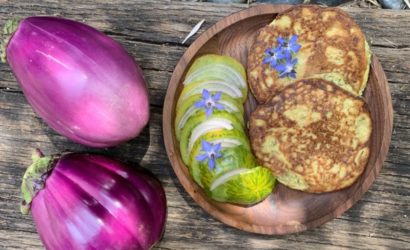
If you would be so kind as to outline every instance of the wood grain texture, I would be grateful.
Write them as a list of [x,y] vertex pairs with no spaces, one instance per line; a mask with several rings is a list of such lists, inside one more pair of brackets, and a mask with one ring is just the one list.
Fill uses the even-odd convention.
[[206,21],[200,33],[228,14],[244,9],[248,5],[230,5],[160,1],[123,1],[90,1],[86,3],[67,1],[34,1],[23,3],[19,1],[0,1],[0,26],[7,19],[15,15],[25,16],[41,14],[57,14],[88,23],[112,36],[127,48],[130,53],[140,62],[149,83],[152,101],[152,116],[149,126],[139,138],[118,147],[107,150],[95,150],[69,142],[51,130],[33,112],[27,103],[7,65],[0,64],[0,249],[42,249],[31,218],[20,215],[18,207],[20,178],[30,161],[31,148],[40,147],[47,153],[56,153],[64,150],[98,152],[113,156],[126,162],[139,163],[157,175],[164,185],[168,201],[168,220],[164,237],[157,249],[270,249],[274,248],[287,249],[406,249],[410,243],[410,112],[410,28],[410,13],[406,11],[355,9],[346,9],[364,30],[386,73],[393,99],[394,125],[389,155],[380,174],[369,190],[356,204],[339,218],[331,221],[316,229],[288,236],[263,236],[244,232],[225,225],[215,220],[197,205],[184,190],[177,179],[166,156],[162,136],[162,107],[166,90],[172,71],[187,47],[197,36],[189,40],[187,46],[179,44],[197,22],[205,17]]

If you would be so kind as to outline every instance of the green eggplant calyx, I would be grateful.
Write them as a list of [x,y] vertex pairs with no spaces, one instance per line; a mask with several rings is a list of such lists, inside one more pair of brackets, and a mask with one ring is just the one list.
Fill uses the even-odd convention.
[[54,164],[59,157],[59,155],[47,156],[43,155],[40,150],[36,149],[32,156],[33,163],[28,167],[23,177],[21,188],[22,195],[21,210],[22,214],[28,214],[30,209],[31,203],[34,198],[38,192],[44,188],[45,182],[51,171],[54,166]]
[[20,19],[19,19],[14,18],[7,21],[6,22],[3,28],[2,36],[0,42],[0,60],[1,62],[6,63],[6,49],[7,45],[15,31],[16,31],[18,26],[20,22]]

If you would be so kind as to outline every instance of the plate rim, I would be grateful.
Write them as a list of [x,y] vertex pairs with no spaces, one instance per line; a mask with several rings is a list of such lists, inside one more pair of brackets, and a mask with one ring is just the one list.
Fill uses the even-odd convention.
[[195,56],[199,48],[223,30],[240,21],[260,15],[265,15],[270,14],[274,15],[298,5],[292,5],[280,4],[276,5],[268,4],[260,4],[255,6],[233,13],[223,18],[211,26],[204,32],[189,46],[180,59],[175,67],[168,85],[163,107],[163,117],[162,121],[164,145],[173,170],[184,189],[197,204],[211,216],[223,223],[230,226],[244,231],[261,234],[274,235],[280,235],[300,232],[309,229],[317,227],[333,219],[338,217],[352,207],[368,190],[379,174],[382,167],[383,163],[387,156],[393,128],[393,111],[391,95],[389,85],[384,71],[377,57],[373,53],[372,57],[371,66],[375,72],[376,82],[385,82],[380,85],[386,93],[384,98],[387,105],[385,110],[390,118],[384,120],[385,131],[387,131],[381,139],[382,141],[380,149],[387,148],[386,153],[377,157],[376,163],[372,170],[373,173],[368,175],[363,181],[361,186],[354,191],[351,196],[344,201],[341,205],[318,218],[305,222],[299,226],[289,225],[284,225],[278,230],[277,226],[261,225],[255,225],[247,223],[239,224],[229,217],[225,216],[226,214],[215,208],[195,190],[196,188],[190,184],[191,181],[176,164],[178,153],[174,149],[177,142],[172,129],[173,120],[172,113],[175,107],[175,103],[172,105],[176,91],[186,68]]

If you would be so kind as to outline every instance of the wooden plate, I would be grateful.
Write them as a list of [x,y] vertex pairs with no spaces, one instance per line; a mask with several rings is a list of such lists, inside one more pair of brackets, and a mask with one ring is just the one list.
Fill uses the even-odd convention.
[[[201,35],[187,50],[177,65],[171,78],[165,99],[163,117],[163,130],[166,149],[174,171],[185,189],[200,206],[217,219],[233,227],[252,232],[266,234],[284,234],[297,232],[318,226],[340,215],[352,206],[369,188],[380,171],[384,160],[387,154],[391,138],[392,128],[392,105],[389,87],[383,70],[376,56],[373,55],[368,85],[364,96],[369,106],[374,125],[371,141],[371,151],[368,164],[363,174],[353,185],[340,191],[321,194],[310,194],[293,190],[279,184],[274,191],[266,200],[252,207],[243,207],[225,203],[221,203],[210,200],[190,176],[187,168],[181,160],[178,141],[176,139],[174,131],[175,106],[182,88],[182,82],[186,71],[195,58],[203,54],[210,53],[229,55],[237,59],[245,66],[248,51],[255,37],[257,30],[272,21],[277,14],[292,7],[288,5],[259,5],[231,15],[218,22]],[[248,115],[252,108],[249,100],[246,105]]]

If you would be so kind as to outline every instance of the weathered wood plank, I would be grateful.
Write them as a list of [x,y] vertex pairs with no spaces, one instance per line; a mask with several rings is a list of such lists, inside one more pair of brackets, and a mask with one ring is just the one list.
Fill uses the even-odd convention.
[[[161,44],[172,43],[179,44],[184,37],[199,20],[206,19],[202,31],[223,17],[247,7],[247,4],[235,4],[225,5],[208,3],[157,1],[100,1],[97,9],[94,1],[87,3],[78,0],[74,9],[71,1],[43,1],[21,2],[9,1],[2,5],[0,12],[1,21],[12,16],[24,16],[37,14],[46,15],[59,15],[83,21],[99,29],[111,34],[116,34],[129,37],[129,40],[147,41]],[[405,11],[401,12],[377,9],[361,9],[343,8],[351,14],[366,32],[371,41],[376,44],[388,47],[401,47],[410,45],[406,39],[410,34],[408,23],[409,18]],[[384,33],[386,37],[380,37],[376,34]],[[397,36],[397,32],[401,32],[402,36]]]
[[[0,174],[2,178],[1,190],[13,190],[12,192],[6,191],[0,197],[0,201],[7,201],[0,209],[1,214],[9,215],[6,226],[1,226],[11,231],[27,231],[34,232],[29,218],[22,218],[18,213],[19,194],[17,188],[19,184],[19,180],[25,168],[29,163],[29,147],[40,147],[51,153],[65,150],[78,151],[90,150],[73,143],[67,143],[63,137],[57,135],[46,126],[31,110],[21,93],[1,93],[1,107],[7,109],[7,114],[3,117],[0,127],[7,128],[7,134],[2,134],[0,150],[2,156]],[[165,155],[161,154],[163,147],[161,133],[161,120],[160,109],[153,108],[153,114],[149,129],[150,136],[145,132],[137,141],[126,144],[112,151],[101,151],[124,159],[131,162],[140,162],[143,166],[151,168],[160,178],[164,183],[167,191],[170,208],[169,222],[171,221],[172,237],[166,234],[163,245],[167,247],[175,248],[184,242],[184,234],[192,230],[196,232],[200,228],[216,230],[221,227],[219,223],[212,220],[189,198],[176,181]],[[359,224],[356,229],[360,231],[364,229],[361,223],[369,221],[368,230],[375,224],[393,234],[392,238],[405,239],[407,231],[402,236],[398,235],[396,225],[405,218],[410,202],[408,192],[408,184],[409,174],[407,170],[409,166],[387,163],[380,176],[372,188],[361,201],[364,205],[363,213],[357,210],[356,206],[341,218],[347,221],[336,222],[339,228],[341,222],[346,228],[352,221]],[[244,233],[229,228],[232,239],[212,239],[209,247],[230,244],[234,245],[234,238]],[[292,247],[284,244],[291,240],[278,241],[264,238],[262,246],[275,245]],[[313,235],[309,235],[307,238],[297,239],[293,243],[309,241],[312,247],[319,246],[324,242],[312,240]],[[398,129],[393,139],[394,144],[401,138],[408,142],[408,134]],[[379,247],[386,241],[373,232],[372,236],[380,241],[372,241]],[[206,230],[200,231],[205,235],[188,235],[192,237],[201,240],[207,240]],[[332,239],[338,235],[327,228],[326,234]],[[399,143],[397,150],[399,155],[406,153],[406,148],[401,148]],[[145,148],[140,146],[146,144],[149,140],[152,144],[144,154]],[[388,241],[388,245],[400,246],[401,242]],[[346,239],[350,237],[349,230],[345,229]],[[400,214],[391,207],[403,209]],[[221,235],[227,229],[222,225]],[[259,235],[253,242],[259,242]],[[380,236],[384,238],[385,234],[381,231]],[[334,247],[341,247],[336,242]],[[396,193],[401,190],[404,193]],[[10,145],[14,146],[10,150]],[[209,224],[209,220],[214,222]],[[244,246],[249,246],[247,242]],[[393,143],[392,147],[396,147]]]
[[171,72],[187,46],[178,44],[198,21],[205,17],[206,22],[200,33],[224,16],[247,7],[246,5],[223,5],[219,4],[147,1],[132,2],[123,0],[118,2],[102,1],[97,8],[95,2],[74,4],[70,2],[48,1],[25,3],[10,1],[0,4],[0,25],[13,15],[58,14],[89,23],[120,41],[141,64],[150,87],[150,98],[153,105],[150,126],[135,140],[110,150],[103,149],[99,150],[87,148],[70,142],[47,127],[29,107],[7,65],[0,65],[0,249],[42,249],[41,245],[30,217],[23,217],[18,211],[20,178],[30,161],[30,149],[38,147],[49,153],[55,153],[67,150],[79,152],[83,151],[107,154],[132,164],[139,163],[157,175],[164,185],[167,194],[169,210],[166,232],[158,248],[171,249],[218,249],[222,248],[263,249],[279,248],[314,249],[320,248],[333,249],[405,249],[410,243],[410,172],[410,116],[409,112],[410,98],[410,32],[408,28],[410,13],[384,10],[346,9],[356,20],[366,33],[374,51],[384,66],[391,88],[395,112],[394,119],[395,123],[390,153],[380,175],[371,188],[356,205],[341,217],[328,223],[317,229],[293,235],[283,236],[264,236],[247,233],[223,225],[206,214],[185,192],[173,172],[166,155],[162,139],[161,108]]

